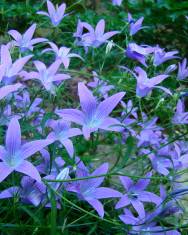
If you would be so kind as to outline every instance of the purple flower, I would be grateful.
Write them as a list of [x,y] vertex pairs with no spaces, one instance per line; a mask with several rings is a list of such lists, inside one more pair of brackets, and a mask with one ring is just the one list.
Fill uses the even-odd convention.
[[0,88],[0,100],[4,98],[11,93],[16,91],[23,86],[21,85],[23,84],[18,83],[17,84],[4,86]]
[[49,42],[49,44],[51,47],[52,48],[48,48],[44,50],[43,49],[43,53],[47,52],[52,51],[54,52],[56,56],[56,60],[60,59],[66,69],[69,67],[70,62],[70,58],[74,57],[81,58],[79,59],[83,60],[83,58],[77,54],[73,53],[69,53],[71,49],[66,47],[62,47],[58,48],[56,44],[51,42]]
[[72,141],[69,139],[72,137],[77,136],[82,134],[81,130],[77,128],[71,128],[69,123],[62,120],[56,120],[58,121],[52,120],[49,124],[49,125],[53,130],[48,136],[47,138],[52,139],[55,141],[59,141],[65,148],[70,156],[71,157],[73,157],[74,153],[74,147]]
[[188,112],[185,112],[185,109],[184,104],[182,100],[179,100],[177,104],[176,111],[172,119],[172,123],[179,125],[180,124],[188,124]]
[[187,59],[185,59],[181,62],[183,63],[178,63],[178,70],[177,79],[182,80],[183,80],[188,77],[188,70],[187,63]]
[[141,225],[137,225],[133,226],[129,233],[129,235],[147,234],[152,235],[182,235],[176,230],[170,230],[167,228],[161,226],[157,226],[155,222],[154,222],[147,224],[148,223]]
[[36,98],[31,102],[30,96],[28,91],[24,91],[23,94],[23,96],[19,95],[15,95],[15,103],[16,107],[22,109],[23,114],[22,112],[21,116],[30,117],[34,114],[37,113],[44,111],[38,106],[41,104],[42,100],[41,98]]
[[142,22],[143,24],[144,17],[142,17],[135,22],[134,23],[134,19],[133,19],[131,14],[129,12],[128,15],[128,21],[130,25],[130,35],[132,36],[134,35],[139,31],[145,27],[142,27]]
[[108,85],[108,83],[106,81],[100,80],[98,75],[94,70],[93,72],[93,77],[94,81],[88,83],[87,85],[92,88],[97,89],[97,90],[100,94],[102,97],[107,98],[108,96],[108,92],[112,90],[113,88],[114,90],[114,86],[112,85]]
[[[117,203],[115,208],[118,209],[127,206],[131,204],[137,212],[140,218],[144,218],[145,216],[145,212],[143,204],[143,202],[149,202],[154,203],[158,206],[161,202],[162,201],[160,197],[155,194],[151,192],[145,191],[146,187],[149,185],[150,181],[150,179],[141,179],[136,182],[138,183],[134,183],[130,178],[125,176],[121,176],[120,178],[121,182],[126,190],[128,192],[122,196],[118,203]],[[151,177],[151,173],[149,173],[145,176],[150,177]]]
[[45,64],[40,61],[34,61],[35,67],[37,68],[38,72],[32,72],[26,73],[28,72],[23,72],[22,74],[25,78],[25,80],[34,79],[39,80],[45,88],[45,89],[53,94],[55,94],[55,89],[56,87],[54,83],[58,83],[65,80],[70,79],[70,76],[66,74],[58,73],[57,75],[57,72],[61,64],[61,61],[58,60],[53,63],[47,68]]
[[32,24],[22,36],[18,31],[14,30],[12,30],[8,31],[8,34],[12,36],[15,39],[12,42],[14,46],[19,47],[21,52],[25,52],[27,50],[31,50],[32,52],[34,45],[39,43],[48,41],[47,39],[43,38],[38,38],[32,39],[35,31],[36,29],[36,24]]
[[65,120],[76,123],[80,125],[82,125],[82,129],[84,137],[89,140],[91,133],[96,131],[100,129],[111,131],[122,131],[122,127],[116,126],[121,124],[120,123],[117,119],[109,117],[109,115],[121,100],[125,94],[124,92],[120,92],[106,99],[100,103],[98,104],[96,100],[96,99],[91,92],[84,84],[85,83],[79,83],[78,86],[78,92],[80,100],[80,104],[82,109],[82,111],[75,109],[67,109],[57,110],[57,114],[63,118]]
[[50,175],[48,174],[56,176],[60,171],[63,167],[65,163],[65,162],[62,158],[62,157],[58,156],[60,157],[55,157],[52,162],[52,165],[50,159],[50,155],[48,151],[44,149],[43,148],[40,152],[42,156],[42,160],[40,164],[38,166],[37,164],[37,169],[40,173],[46,175]]
[[31,204],[35,206],[39,206],[39,205],[42,201],[45,195],[46,191],[46,186],[41,182],[37,182],[30,178],[31,177],[25,176],[23,178],[22,176],[20,191],[19,196],[23,202],[27,204]]
[[140,46],[135,43],[129,43],[127,48],[125,52],[127,57],[129,57],[130,58],[138,61],[142,64],[147,67],[146,61],[144,60],[146,60],[146,56],[147,56],[151,53],[153,52],[153,48],[146,46]]
[[0,167],[0,182],[1,182],[9,175],[14,171],[20,172],[25,174],[29,176],[38,181],[42,180],[37,170],[34,166],[33,164],[26,160],[28,158],[48,145],[52,143],[52,141],[50,140],[40,140],[32,141],[28,143],[22,145],[21,142],[21,132],[19,123],[17,119],[15,118],[14,118],[10,121],[6,135],[5,146],[6,147],[0,146],[0,160],[1,158]]
[[8,85],[15,81],[17,77],[21,71],[24,65],[29,61],[32,56],[33,55],[26,56],[22,58],[17,59],[13,64],[11,57],[8,47],[9,46],[2,45],[1,48],[1,57],[0,74],[0,81],[2,81],[7,85]]
[[158,66],[163,63],[169,60],[175,59],[180,57],[174,55],[178,54],[178,51],[175,51],[165,52],[165,50],[161,48],[158,45],[156,48],[155,46],[154,55],[153,65],[157,67]]
[[37,14],[43,15],[49,17],[53,26],[55,27],[58,26],[64,17],[68,15],[66,14],[65,13],[66,5],[67,4],[63,3],[59,6],[58,5],[54,6],[52,2],[48,0],[47,1],[47,3],[48,13],[43,11],[38,11]]
[[[99,187],[102,183],[104,181],[104,177],[99,177],[101,178],[95,178],[77,181],[78,182],[73,182],[69,185],[66,187],[67,191],[74,192],[76,193],[79,199],[86,201],[96,210],[100,217],[104,217],[104,208],[102,204],[99,200],[99,199],[112,198],[121,197],[122,195],[121,193],[113,189],[105,187]],[[80,162],[77,166],[76,176],[77,178],[90,177],[106,174],[108,170],[108,165],[109,164],[105,163],[100,166],[90,174],[88,170],[82,162]]]
[[[102,18],[97,24],[96,28],[94,29],[92,26],[85,22],[78,22],[76,34],[75,32],[73,36],[77,38],[77,44],[81,46],[84,46],[85,48],[90,47],[96,48],[107,42],[108,39],[115,35],[119,33],[119,31],[113,31],[105,33],[104,34],[105,26],[105,22]],[[83,32],[85,28],[88,32],[84,33]]]
[[116,5],[119,6],[121,5],[123,0],[112,0],[112,3],[115,7]]
[[136,66],[135,71],[138,75],[135,77],[137,81],[136,94],[139,97],[144,97],[148,95],[152,90],[152,89],[157,88],[161,89],[167,93],[168,94],[172,95],[170,91],[168,89],[161,86],[158,86],[156,85],[160,83],[168,77],[170,76],[168,75],[159,75],[155,77],[149,79],[147,76],[147,74],[141,67],[137,67]]
[[124,209],[124,214],[120,215],[119,217],[122,222],[126,224],[134,225],[139,224],[141,223],[141,219],[139,217],[135,217],[129,209],[125,208]]
[[141,130],[139,134],[137,136],[138,142],[137,146],[139,147],[142,146],[146,146],[151,145],[156,147],[160,147],[160,144],[161,130],[163,130],[162,128],[156,125],[156,123],[158,119],[159,118],[155,117],[150,120],[144,120],[144,123],[138,124],[141,126]]

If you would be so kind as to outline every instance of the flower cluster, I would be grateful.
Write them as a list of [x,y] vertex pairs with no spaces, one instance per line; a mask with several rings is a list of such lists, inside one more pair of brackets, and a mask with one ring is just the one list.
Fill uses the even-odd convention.
[[[0,193],[0,199],[17,198],[20,203],[49,208],[54,207],[53,199],[58,210],[62,209],[64,195],[70,196],[70,201],[64,197],[70,205],[80,209],[71,199],[80,201],[84,206],[94,210],[88,213],[99,219],[105,217],[110,218],[106,201],[111,201],[110,210],[115,212],[117,223],[126,234],[140,234],[181,235],[181,227],[176,226],[165,220],[170,216],[174,216],[178,213],[183,213],[179,205],[188,191],[186,186],[181,183],[181,175],[188,166],[188,143],[186,139],[188,119],[188,111],[186,111],[186,96],[183,92],[183,82],[188,78],[187,58],[177,64],[169,64],[180,58],[176,50],[167,52],[159,46],[139,45],[131,38],[146,27],[142,26],[144,18],[136,20],[128,13],[127,27],[129,40],[125,49],[112,42],[113,46],[107,54],[114,48],[121,51],[121,55],[127,63],[118,67],[121,79],[115,81],[105,78],[102,71],[105,61],[99,70],[86,70],[78,68],[77,73],[81,76],[80,80],[75,76],[76,70],[68,68],[72,65],[71,58],[81,64],[85,64],[89,57],[89,51],[103,50],[109,39],[118,34],[124,36],[123,30],[116,30],[105,33],[105,19],[100,19],[95,28],[87,22],[78,21],[76,32],[71,35],[75,48],[58,45],[45,38],[33,38],[37,24],[32,24],[23,35],[14,29],[7,32],[14,39],[1,46],[0,71],[0,127],[5,131],[4,144],[0,145],[0,180],[2,187]],[[55,7],[52,2],[48,0],[47,4],[48,12],[38,11],[37,14],[47,16],[55,28],[63,24],[64,17],[70,17],[65,13],[66,7],[65,3]],[[100,163],[93,161],[98,152],[108,155],[98,148],[101,142],[106,144],[119,149],[114,155],[118,158],[112,166],[106,155],[104,163],[100,158]],[[164,123],[158,111],[166,100],[166,116],[168,123]],[[76,83],[79,103],[75,94],[71,97],[72,83]],[[173,84],[180,84],[177,90],[168,83],[170,79],[174,79]],[[125,80],[131,83],[132,90],[126,89]],[[113,0],[113,5],[121,6],[122,1]],[[42,45],[43,49],[36,49],[35,45]],[[90,161],[85,160],[84,155],[89,155]],[[48,58],[51,53],[55,55],[52,60]],[[17,181],[12,180],[11,176],[16,176]],[[174,76],[176,68],[178,68],[178,73]],[[89,74],[89,80],[83,77]],[[132,62],[137,66],[131,67]],[[168,103],[172,101],[173,107]],[[83,149],[79,150],[80,145]]]

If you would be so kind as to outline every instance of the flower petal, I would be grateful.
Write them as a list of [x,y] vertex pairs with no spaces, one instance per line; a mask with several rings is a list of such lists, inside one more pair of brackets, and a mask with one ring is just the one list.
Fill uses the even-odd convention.
[[102,204],[99,200],[95,199],[90,200],[92,199],[87,200],[87,199],[85,200],[96,210],[99,215],[99,216],[103,218],[104,216],[104,208]]
[[21,131],[19,123],[17,119],[18,118],[12,118],[12,119],[9,124],[8,129],[6,133],[6,150],[8,151],[9,155],[13,155],[18,151],[20,150],[21,144]]
[[97,187],[94,194],[96,199],[111,198],[121,197],[122,195],[121,193],[113,189],[105,187],[99,187],[98,189]]
[[25,159],[31,156],[37,152],[41,150],[47,146],[54,142],[54,140],[52,139],[48,139],[46,140],[38,140],[32,141],[23,145],[21,148],[21,152],[23,159]]
[[15,169],[15,170],[29,176],[39,182],[41,182],[41,178],[39,173],[36,167],[31,163],[25,160]]

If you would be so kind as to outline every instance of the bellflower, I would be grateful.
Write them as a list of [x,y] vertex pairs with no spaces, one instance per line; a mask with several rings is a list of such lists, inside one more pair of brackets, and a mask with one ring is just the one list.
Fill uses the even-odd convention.
[[148,234],[151,235],[182,235],[176,230],[169,230],[168,227],[164,228],[166,227],[159,226],[155,223],[157,222],[153,222],[148,224],[148,223],[141,225],[138,226],[138,225],[133,226],[131,230],[130,230],[128,235]]
[[113,85],[109,85],[106,81],[100,80],[98,75],[94,70],[93,73],[93,79],[94,81],[88,83],[87,85],[92,88],[97,89],[97,90],[100,94],[102,97],[107,98],[108,96],[108,92],[112,90],[113,88],[114,90],[114,86]]
[[161,130],[163,130],[162,128],[156,125],[156,123],[158,119],[159,118],[155,117],[150,120],[144,120],[144,122],[139,124],[141,126],[141,130],[140,132],[137,136],[138,142],[137,146],[139,147],[142,146],[146,146],[151,145],[156,147],[160,147]]
[[58,121],[52,120],[49,125],[53,130],[48,136],[47,138],[52,139],[55,141],[58,141],[64,146],[68,153],[70,157],[73,157],[74,153],[74,147],[72,141],[69,139],[72,137],[77,136],[82,134],[81,130],[77,128],[71,128],[70,123],[66,122],[62,120],[56,120]]
[[184,104],[182,100],[179,100],[176,107],[176,111],[172,119],[172,123],[179,125],[182,124],[188,124],[188,112],[185,112],[185,109]]
[[[150,202],[155,204],[158,205],[162,202],[161,198],[155,194],[151,192],[145,191],[146,187],[149,185],[150,181],[150,179],[141,179],[136,182],[138,183],[134,183],[130,178],[125,176],[121,176],[120,179],[120,180],[127,192],[127,193],[122,196],[118,203],[117,203],[115,208],[118,209],[127,206],[131,204],[137,212],[139,216],[139,217],[143,219],[145,216],[145,212],[143,202]],[[145,176],[150,177],[151,177],[151,173],[149,173]]]
[[181,62],[183,63],[178,63],[178,70],[177,79],[179,80],[183,80],[188,77],[188,70],[187,63],[187,59],[185,59]]
[[27,50],[31,50],[32,52],[34,45],[39,43],[48,41],[47,39],[43,38],[38,38],[32,39],[35,31],[36,29],[36,24],[32,24],[22,36],[18,31],[14,30],[12,30],[8,31],[8,34],[12,36],[14,40],[12,42],[14,46],[19,47],[19,48],[21,52],[25,52]]
[[41,107],[38,106],[41,104],[42,100],[41,98],[36,98],[32,101],[31,102],[30,96],[28,91],[24,91],[23,94],[23,96],[19,95],[15,95],[15,101],[16,107],[22,109],[22,112],[24,112],[20,115],[24,115],[26,117],[31,117],[33,114],[38,113],[43,111]]
[[130,13],[128,13],[128,22],[130,26],[130,35],[132,36],[134,35],[139,31],[145,27],[142,27],[142,22],[143,24],[144,17],[142,17],[135,22]]
[[52,162],[52,165],[50,159],[50,155],[48,151],[44,149],[43,148],[40,152],[42,156],[42,160],[40,164],[38,166],[37,164],[37,169],[40,173],[46,175],[50,175],[48,174],[56,176],[58,171],[59,173],[61,168],[62,169],[65,163],[65,162],[62,158],[62,157],[58,156],[60,157],[55,157]]
[[40,140],[32,141],[22,145],[21,142],[21,132],[19,123],[17,119],[13,118],[10,122],[6,133],[5,148],[4,146],[0,146],[0,160],[1,158],[0,167],[0,182],[1,182],[9,175],[14,171],[20,172],[29,176],[37,181],[40,181],[41,179],[40,175],[37,170],[34,166],[33,164],[26,160],[28,158],[48,145],[52,143],[52,141],[50,140]]
[[171,93],[167,88],[160,86],[158,86],[156,85],[160,83],[168,77],[170,76],[168,75],[159,75],[155,77],[149,79],[147,76],[147,74],[141,67],[137,67],[136,66],[135,71],[138,75],[136,76],[137,84],[136,91],[136,95],[139,97],[144,97],[148,95],[152,90],[152,89],[157,88],[161,89],[166,92],[166,93],[171,95]]
[[112,0],[112,3],[115,7],[116,5],[119,6],[121,5],[123,0]]
[[8,85],[14,82],[19,74],[22,70],[23,66],[31,59],[32,55],[30,55],[17,59],[13,64],[12,60],[8,47],[9,46],[2,45],[1,48],[1,56],[0,73],[0,82],[1,80],[4,84]]
[[[119,31],[113,31],[105,33],[104,34],[105,28],[105,22],[102,18],[97,24],[95,30],[92,26],[85,22],[78,22],[77,31],[74,35],[77,39],[77,44],[86,48],[89,47],[97,48],[106,42],[107,42],[108,39],[115,35],[119,33]],[[84,28],[88,30],[88,32],[84,33],[83,34]]]
[[54,83],[60,82],[66,80],[70,78],[70,76],[66,74],[58,73],[57,72],[61,64],[62,63],[58,60],[53,63],[47,68],[45,64],[43,62],[39,61],[34,61],[35,66],[38,71],[39,72],[31,72],[27,73],[27,72],[22,73],[22,74],[25,78],[25,80],[34,79],[39,80],[45,88],[45,89],[53,94],[55,94],[55,89],[56,87]]
[[166,51],[158,46],[156,48],[155,46],[154,54],[153,65],[156,66],[156,67],[169,60],[180,58],[178,56],[174,56],[180,52],[176,51],[164,52]]
[[78,94],[80,99],[80,103],[82,110],[82,111],[75,109],[67,109],[57,110],[57,114],[65,120],[76,123],[80,125],[82,125],[82,129],[84,137],[89,140],[91,132],[99,131],[97,130],[100,129],[111,131],[120,131],[123,129],[120,127],[116,125],[120,125],[120,123],[117,119],[109,117],[109,115],[118,104],[121,100],[125,94],[124,92],[120,92],[106,99],[100,103],[98,104],[96,100],[96,99],[91,92],[84,84],[85,83],[79,83],[78,86]]
[[66,14],[65,13],[66,5],[67,4],[63,3],[59,6],[58,5],[54,6],[52,2],[48,0],[47,0],[47,4],[48,12],[40,11],[37,12],[37,14],[43,15],[48,17],[51,21],[51,22],[54,27],[58,26],[64,17],[68,15]]
[[69,67],[70,62],[70,58],[74,57],[81,58],[79,59],[83,60],[83,58],[77,54],[73,53],[69,53],[71,49],[66,47],[62,47],[58,48],[56,44],[51,42],[47,43],[52,47],[50,48],[48,48],[44,50],[43,49],[43,53],[51,51],[55,53],[56,57],[56,60],[60,59],[66,69]]
[[147,56],[151,53],[153,52],[153,48],[146,46],[140,46],[135,43],[131,42],[133,43],[129,43],[127,48],[125,52],[126,56],[130,58],[138,61],[142,64],[147,67],[146,60]]
[[[113,189],[105,187],[100,187],[100,186],[104,180],[104,176],[99,178],[95,178],[83,180],[78,181],[70,183],[66,188],[66,190],[72,192],[76,193],[79,199],[86,201],[96,210],[100,217],[104,217],[104,208],[102,204],[99,200],[99,199],[112,198],[121,197],[122,195],[121,193]],[[88,170],[82,162],[78,164],[76,174],[77,178],[90,177],[106,174],[108,171],[108,165],[109,164],[105,163],[100,166],[90,174]]]

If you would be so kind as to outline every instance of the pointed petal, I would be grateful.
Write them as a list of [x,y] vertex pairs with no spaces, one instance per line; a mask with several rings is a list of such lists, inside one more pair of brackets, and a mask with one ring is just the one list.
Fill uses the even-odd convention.
[[57,60],[49,66],[48,69],[49,74],[53,75],[56,74],[56,73],[59,68],[61,64],[61,61],[59,60]]
[[95,31],[96,36],[100,37],[101,36],[104,34],[105,27],[105,23],[104,19],[101,19],[97,24]]
[[44,63],[40,61],[34,61],[34,64],[38,71],[40,72],[44,70],[45,72],[46,68],[46,67]]
[[14,186],[12,187],[11,187],[0,192],[0,199],[4,199],[11,198],[15,196],[19,193],[19,187]]
[[13,170],[14,169],[10,168],[2,162],[0,162],[0,182],[2,182],[7,176],[13,172]]
[[37,11],[37,14],[42,15],[49,17],[49,14],[47,12],[41,11]]
[[138,200],[131,200],[131,203],[134,208],[137,212],[140,218],[144,218],[145,216],[145,212],[144,208],[143,203]]
[[162,199],[157,195],[151,192],[143,191],[138,197],[139,200],[144,202],[148,202],[155,203],[157,205],[161,204],[162,203]]
[[91,199],[87,200],[87,199],[85,200],[96,210],[99,215],[99,216],[103,218],[104,216],[104,208],[102,204],[99,200],[95,199],[89,200]]
[[25,64],[31,59],[32,55],[28,55],[30,56],[26,56],[15,61],[12,66],[12,75],[17,75],[22,69]]
[[68,138],[80,135],[82,135],[82,133],[80,129],[78,128],[70,128],[68,131],[67,136]]
[[105,130],[114,131],[120,132],[124,129],[121,125],[120,127],[121,124],[117,119],[108,117],[106,118],[105,118],[103,122],[100,124],[100,128]]
[[3,45],[1,47],[1,64],[5,64],[7,67],[11,65],[12,65],[12,61],[11,57],[8,47],[9,46]]
[[[108,163],[105,163],[103,164],[97,168],[97,169],[92,172],[91,176],[94,176],[106,174],[108,171],[108,167],[109,167]],[[89,181],[91,185],[91,186],[95,188],[100,186],[104,180],[104,177],[102,177],[98,178],[90,179]]]
[[116,209],[118,209],[126,206],[130,204],[130,200],[127,195],[126,193],[125,195],[123,195],[116,205],[115,208]]
[[70,62],[70,58],[66,57],[68,58],[62,58],[62,62],[66,70],[69,66]]
[[25,159],[31,156],[37,152],[41,150],[55,141],[52,139],[48,140],[38,140],[32,141],[23,145],[21,148],[22,155],[23,159]]
[[47,6],[50,17],[52,17],[56,12],[55,8],[51,1],[47,0]]
[[34,38],[36,39],[32,39],[30,43],[32,45],[39,44],[37,43],[47,42],[48,40],[49,39],[41,38]]
[[30,41],[32,38],[36,29],[36,24],[34,24],[30,26],[23,35],[23,40],[26,41]]
[[100,188],[96,188],[94,195],[96,199],[112,198],[121,197],[122,195],[123,194],[113,189],[105,187],[98,187]]
[[66,6],[66,5],[67,4],[63,3],[58,7],[57,12],[57,14],[60,15],[61,18],[63,18],[65,12]]
[[95,112],[97,103],[96,104],[96,100],[91,91],[87,88],[83,82],[80,82],[78,85],[78,93],[80,100],[80,104],[82,108],[83,111],[87,113],[92,115]]
[[97,113],[97,117],[100,119],[107,117],[113,110],[118,104],[121,101],[125,94],[125,92],[120,92],[106,99],[98,105],[96,113]]
[[82,125],[84,124],[84,120],[85,118],[84,114],[80,111],[76,109],[62,109],[60,110],[56,110],[56,114],[60,116],[60,117],[66,121],[68,121],[76,123]]
[[18,118],[12,118],[12,119],[9,124],[8,129],[6,133],[6,149],[10,155],[14,155],[16,152],[20,150],[21,144],[21,131],[19,123],[17,119]]
[[162,90],[166,93],[172,96],[173,95],[171,91],[168,89],[164,87],[160,86],[154,86],[154,88],[158,88]]
[[15,170],[19,172],[29,176],[39,182],[41,182],[41,178],[39,173],[36,167],[31,163],[25,160],[15,169]]
[[102,38],[104,41],[108,40],[108,39],[117,34],[121,32],[118,31],[110,31],[112,32],[108,32],[103,35]]
[[18,90],[18,89],[22,87],[22,84],[18,83],[17,84],[4,86],[5,87],[0,88],[0,101],[2,99],[11,93]]
[[8,34],[13,37],[16,41],[18,41],[22,39],[22,35],[16,30],[10,30],[9,29]]
[[129,188],[134,184],[132,180],[133,179],[128,178],[130,177],[124,176],[120,176],[119,178],[124,187],[128,192],[129,190]]
[[160,83],[168,77],[170,76],[168,75],[159,75],[155,77],[154,77],[150,79],[149,78],[148,84],[151,88],[152,87]]
[[64,74],[56,74],[53,79],[53,81],[63,81],[71,78],[70,75]]
[[74,153],[74,147],[72,141],[69,139],[67,139],[60,142],[64,145],[64,146],[66,149],[70,157],[73,157]]
[[[143,190],[146,188],[147,188],[148,184],[149,186],[150,180],[151,179],[139,179],[135,185],[134,187],[138,190],[142,191]],[[146,177],[150,178],[152,175],[152,174],[150,171],[147,175],[146,173]]]

